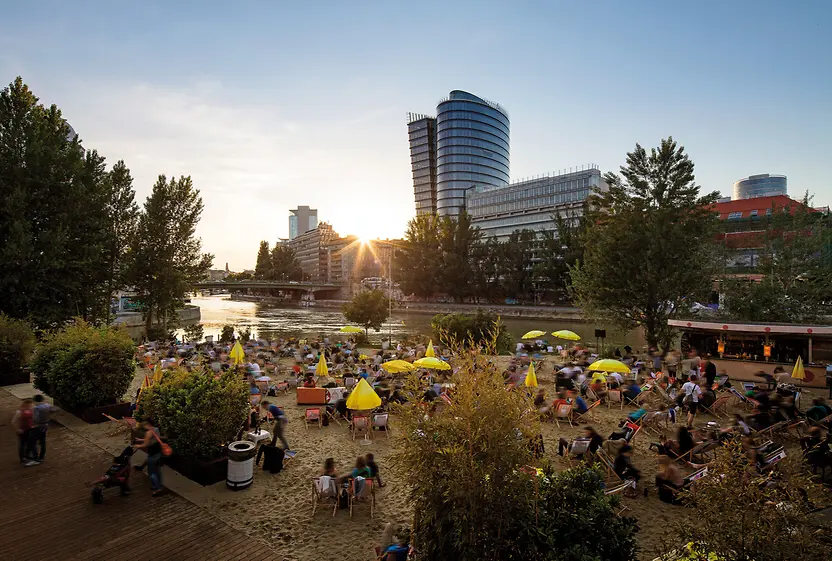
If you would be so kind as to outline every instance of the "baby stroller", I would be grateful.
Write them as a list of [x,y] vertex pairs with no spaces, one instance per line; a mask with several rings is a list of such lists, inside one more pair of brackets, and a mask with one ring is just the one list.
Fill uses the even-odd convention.
[[123,496],[130,494],[129,482],[131,469],[130,461],[134,452],[133,448],[128,446],[123,451],[120,455],[115,457],[112,463],[106,473],[101,478],[94,482],[92,492],[92,500],[94,504],[99,504],[103,502],[104,498],[104,489],[114,487],[119,487]]

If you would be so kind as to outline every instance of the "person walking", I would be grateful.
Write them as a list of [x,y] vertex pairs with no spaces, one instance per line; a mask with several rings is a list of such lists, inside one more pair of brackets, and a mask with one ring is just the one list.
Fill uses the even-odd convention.
[[144,438],[134,446],[136,449],[145,451],[147,455],[146,467],[151,484],[152,496],[159,496],[163,491],[161,468],[162,448],[162,443],[159,431],[152,419],[149,418],[144,421],[143,426],[146,431]]
[[275,419],[274,426],[274,434],[271,442],[271,446],[275,446],[278,439],[280,440],[286,450],[290,449],[289,445],[284,435],[284,427],[287,421],[287,417],[281,408],[264,399],[262,402],[262,407]]
[[699,403],[699,399],[702,394],[702,390],[698,384],[698,378],[696,375],[692,375],[688,381],[682,386],[682,403],[688,408],[687,425],[688,428],[692,428],[695,415],[698,411]]
[[18,436],[18,448],[19,460],[26,468],[38,464],[33,459],[33,452],[30,445],[31,441],[31,433],[34,426],[33,405],[32,399],[24,399],[21,402],[12,419],[12,425],[14,426]]
[[34,426],[31,431],[29,444],[33,460],[40,464],[44,461],[46,449],[46,439],[51,412],[52,413],[58,410],[54,406],[45,401],[43,395],[38,394],[34,397],[33,420]]

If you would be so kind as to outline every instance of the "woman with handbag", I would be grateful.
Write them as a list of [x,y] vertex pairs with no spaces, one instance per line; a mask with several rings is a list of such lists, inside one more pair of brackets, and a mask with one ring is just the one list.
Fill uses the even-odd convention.
[[147,472],[151,482],[152,496],[158,496],[163,492],[161,468],[161,461],[162,455],[170,455],[171,451],[169,446],[161,440],[159,430],[154,424],[153,420],[149,418],[142,422],[146,431],[144,438],[134,448],[144,450],[147,454]]

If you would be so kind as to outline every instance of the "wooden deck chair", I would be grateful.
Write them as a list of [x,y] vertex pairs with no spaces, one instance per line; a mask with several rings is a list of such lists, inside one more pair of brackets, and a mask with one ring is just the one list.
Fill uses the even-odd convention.
[[729,415],[726,410],[732,399],[732,396],[728,395],[722,395],[713,402],[710,407],[706,407],[700,401],[700,406],[707,412],[717,418],[721,418],[723,415],[727,418]]
[[622,392],[622,399],[623,403],[629,406],[631,405],[637,408],[641,408],[640,400],[651,391],[653,386],[649,383],[642,386],[640,393],[635,396],[635,398],[631,398],[627,395]]
[[789,421],[781,421],[759,430],[752,429],[752,436],[764,436],[768,438],[773,438],[774,433],[778,432],[785,428],[789,423]]
[[[689,466],[699,468],[712,462],[715,456],[715,452],[719,445],[718,441],[713,440],[702,442],[684,454],[674,459]],[[698,459],[706,461],[694,461]]]
[[389,420],[389,413],[378,413],[373,415],[372,420],[372,428],[377,429],[384,432],[389,439],[389,434],[390,430],[388,422]]
[[762,460],[763,468],[767,470],[773,468],[777,463],[785,458],[787,454],[786,455],[785,447],[781,446],[776,449],[765,456]]
[[305,428],[309,429],[308,428],[310,424],[316,425],[320,428],[323,428],[323,422],[320,408],[306,408],[304,416]]
[[368,417],[360,415],[354,415],[351,420],[350,431],[354,441],[359,432],[362,432],[368,435],[368,438],[371,438],[371,423]]
[[639,424],[629,420],[627,420],[623,427],[623,428],[628,430],[626,441],[629,443],[633,443],[637,435],[643,427]]
[[[604,490],[605,496],[618,495],[618,494],[626,496],[635,496],[636,492],[636,483],[634,479],[629,479]],[[621,509],[617,514],[619,516],[625,511],[629,509],[622,504]]]
[[318,504],[333,503],[332,517],[336,515],[338,507],[338,489],[334,478],[327,476],[313,477],[312,484],[312,502],[313,500],[312,516],[314,517]]
[[284,450],[283,464],[284,468],[295,458],[298,453],[297,451],[293,450]]
[[282,392],[285,394],[288,394],[289,390],[289,383],[286,381],[282,382],[278,382],[275,387],[275,393]]
[[622,483],[623,481],[619,475],[614,471],[614,461],[610,455],[603,448],[599,448],[596,453],[595,456],[596,461],[601,464],[605,472],[606,481],[613,481],[617,483]]
[[586,392],[586,397],[592,402],[598,401],[599,400],[597,396],[593,390],[591,388],[587,387]]
[[290,388],[292,388],[296,389],[299,385],[299,381],[297,376],[290,376],[286,381],[286,382]]
[[607,400],[608,410],[611,404],[616,403],[619,405],[619,410],[623,409],[623,396],[622,391],[618,389],[608,390],[606,398]]
[[655,392],[659,394],[663,400],[664,400],[669,404],[673,404],[674,400],[668,394],[665,389],[658,384],[655,384],[653,387]]
[[115,436],[123,432],[124,432],[130,437],[132,436],[133,432],[137,427],[137,421],[132,417],[126,417],[119,419],[117,419],[105,413],[102,415],[114,424],[106,433],[107,436]]
[[371,519],[374,518],[375,498],[375,489],[372,479],[355,478],[350,481],[348,494],[349,498],[349,511],[352,518],[354,506],[360,503],[369,503]]
[[579,424],[583,422],[587,422],[595,420],[593,409],[600,405],[600,400],[596,400],[591,404],[589,405],[587,410],[583,413],[575,413],[575,417],[572,421],[576,424]]
[[343,380],[344,386],[345,388],[350,389],[356,385],[355,377],[351,376],[345,376]]
[[682,489],[688,489],[692,483],[704,477],[708,474],[708,466],[703,466],[694,471],[683,478]]
[[823,418],[819,420],[807,419],[811,424],[822,428],[826,431],[832,422],[832,415]]
[[[585,438],[576,438],[570,442],[567,450],[566,459],[570,466],[574,466],[574,462],[583,462],[588,460],[590,455],[589,448],[590,440]],[[580,461],[578,458],[580,456]]]
[[664,430],[660,425],[663,420],[665,423],[665,428],[667,428],[667,424],[669,420],[669,416],[666,411],[649,411],[642,416],[639,420],[639,424],[645,431],[657,434],[664,434]]
[[573,427],[572,416],[572,405],[570,404],[563,403],[559,404],[554,413],[554,417],[556,424],[559,429],[559,423],[562,419],[567,422]]

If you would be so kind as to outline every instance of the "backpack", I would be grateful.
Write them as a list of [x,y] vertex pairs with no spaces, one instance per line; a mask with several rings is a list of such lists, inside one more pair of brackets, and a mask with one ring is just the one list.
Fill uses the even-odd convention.
[[50,409],[48,405],[44,406],[38,405],[33,408],[33,419],[35,425],[46,425],[49,421],[49,417]]

